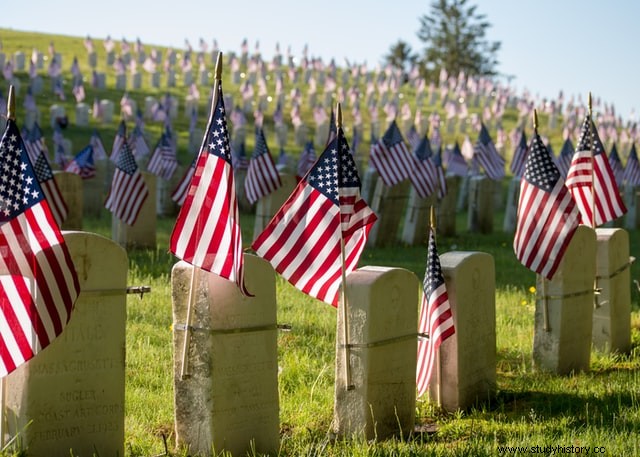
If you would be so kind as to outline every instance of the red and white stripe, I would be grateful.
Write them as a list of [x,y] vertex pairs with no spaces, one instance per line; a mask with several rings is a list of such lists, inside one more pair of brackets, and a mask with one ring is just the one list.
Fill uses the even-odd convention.
[[410,177],[413,163],[409,150],[404,142],[397,143],[391,147],[387,147],[381,139],[372,146],[370,156],[371,163],[376,170],[386,186],[393,186]]
[[173,201],[177,203],[179,206],[183,206],[185,200],[190,186],[191,180],[194,174],[195,170],[195,166],[190,166],[185,172],[181,180],[173,192],[171,197]]
[[133,226],[145,201],[149,194],[148,190],[143,177],[139,170],[130,175],[116,167],[114,174],[110,191],[105,203],[105,207],[111,211],[116,217],[127,224]]
[[68,208],[55,179],[55,175],[51,178],[39,183],[46,199],[49,204],[50,210],[58,226],[61,227],[68,215]]

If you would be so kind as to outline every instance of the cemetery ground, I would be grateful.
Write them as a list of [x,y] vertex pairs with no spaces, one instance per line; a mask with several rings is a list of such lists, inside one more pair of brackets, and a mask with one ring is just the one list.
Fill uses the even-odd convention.
[[[464,232],[466,213],[458,216],[458,236],[438,238],[440,254],[454,250],[487,252],[494,256],[496,269],[497,395],[468,410],[445,414],[426,399],[418,400],[415,434],[376,442],[334,440],[330,434],[334,399],[336,309],[307,296],[277,276],[278,323],[291,325],[291,331],[279,331],[278,350],[281,442],[280,455],[375,456],[481,456],[498,455],[501,446],[577,446],[604,447],[607,455],[625,456],[640,455],[640,395],[640,329],[639,294],[632,284],[632,350],[626,355],[592,352],[590,372],[560,376],[540,373],[532,365],[532,354],[535,295],[535,275],[517,262],[511,247],[512,235],[496,232],[488,236]],[[125,405],[125,453],[130,456],[164,456],[166,440],[170,455],[187,456],[186,451],[174,448],[172,323],[170,273],[176,259],[166,251],[174,218],[159,218],[158,223],[158,248],[129,250],[128,285],[151,285],[152,292],[143,297],[127,296],[126,400]],[[360,264],[405,267],[423,279],[426,262],[426,239],[423,247],[366,248]],[[85,219],[85,230],[110,237],[110,216],[105,210],[100,218]],[[243,238],[247,247],[251,239],[254,216],[244,214],[242,218]],[[640,244],[637,232],[631,232],[630,253],[637,252]],[[640,268],[634,263],[631,278],[640,278]],[[496,225],[500,226],[501,214],[496,214]]]

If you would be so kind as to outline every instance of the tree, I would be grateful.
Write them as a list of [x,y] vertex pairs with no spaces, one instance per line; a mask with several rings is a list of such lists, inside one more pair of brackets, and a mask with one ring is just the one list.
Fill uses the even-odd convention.
[[496,55],[501,46],[501,42],[491,42],[486,39],[486,31],[491,25],[486,19],[485,15],[477,13],[477,5],[467,6],[467,0],[435,0],[431,5],[431,12],[420,17],[421,27],[417,34],[419,39],[425,43],[426,47],[420,61],[423,73],[428,77],[433,77],[440,68],[446,69],[449,74],[457,75],[460,71],[464,71],[467,75],[495,75],[498,62]]
[[412,50],[409,44],[401,40],[399,40],[396,44],[392,45],[388,53],[385,57],[385,61],[392,66],[401,70],[406,73],[417,60],[418,56]]

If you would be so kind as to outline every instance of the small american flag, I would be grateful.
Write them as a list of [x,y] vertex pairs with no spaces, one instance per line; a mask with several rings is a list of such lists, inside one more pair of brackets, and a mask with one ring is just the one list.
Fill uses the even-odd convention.
[[[620,193],[596,128],[592,121],[590,116],[586,116],[582,127],[580,139],[567,176],[566,185],[569,189],[580,211],[582,224],[596,227],[619,217],[626,213],[626,208],[621,198]],[[594,216],[592,208],[596,208]]]
[[444,198],[447,194],[448,190],[446,181],[445,174],[442,164],[442,151],[440,146],[437,152],[433,155],[432,160],[434,164],[436,172],[436,186],[438,200]]
[[464,157],[461,152],[460,148],[457,142],[451,148],[447,148],[445,152],[445,157],[447,173],[448,173],[454,176],[466,177],[469,171],[469,167]]
[[615,179],[616,184],[619,188],[622,186],[624,174],[624,166],[623,166],[617,151],[617,147],[614,141],[609,154],[609,164]]
[[347,275],[354,270],[365,246],[368,232],[377,218],[360,195],[360,181],[355,164],[342,130],[338,128],[336,138],[330,143],[312,168],[299,183],[292,194],[251,246],[257,254],[270,262],[276,271],[302,292],[337,307],[341,282],[342,257],[341,252],[341,239],[343,239],[346,253],[345,266]]
[[566,179],[572,160],[575,150],[573,144],[568,137],[564,142],[559,155],[556,160],[557,167],[561,174],[564,180]]
[[521,181],[517,217],[517,225],[513,245],[516,256],[523,265],[548,279],[552,279],[562,259],[568,245],[579,224],[580,213],[558,170],[539,135],[535,131],[525,165],[525,172]]
[[235,283],[243,294],[250,295],[244,284],[244,273],[241,231],[231,158],[231,153],[221,81],[217,81],[216,103],[210,118],[187,195],[180,211],[171,235],[169,248],[176,256],[193,265],[218,275]]
[[30,163],[15,121],[9,119],[0,143],[0,183],[0,233],[0,306],[2,310],[3,324],[0,328],[0,377],[10,373],[50,344],[63,330],[69,318],[80,289],[78,279],[69,253]]
[[126,129],[126,125],[124,119],[119,123],[118,129],[114,138],[110,159],[112,162],[117,163],[119,153],[122,149],[123,144],[127,140]]
[[627,186],[640,186],[640,164],[638,160],[635,144],[632,144],[631,148],[625,169],[624,174],[624,180]]
[[66,219],[68,214],[68,208],[60,190],[56,182],[48,160],[44,151],[40,150],[39,154],[36,160],[33,164],[33,170],[40,186],[49,205],[49,208],[58,226],[61,226]]
[[93,147],[90,144],[80,151],[70,163],[66,166],[65,171],[77,174],[83,178],[81,179],[88,179],[94,177],[96,173],[93,155]]
[[490,179],[497,180],[504,178],[505,174],[505,160],[498,152],[484,124],[481,124],[481,128],[478,137],[477,141],[474,147],[474,158],[484,169],[487,175]]
[[256,128],[256,139],[254,152],[251,158],[244,183],[246,196],[249,202],[253,204],[263,197],[273,192],[282,185],[278,171],[269,150],[265,139],[263,130],[260,128]]
[[414,160],[414,165],[411,169],[409,178],[417,193],[422,198],[427,198],[434,192],[437,186],[437,171],[434,162],[432,161],[433,153],[431,149],[429,140],[427,136],[423,136],[414,150],[412,156]]
[[178,166],[178,162],[169,137],[164,133],[163,133],[147,165],[148,171],[161,178],[166,180],[170,180]]
[[372,146],[370,157],[371,163],[387,186],[393,186],[406,179],[409,178],[413,163],[409,150],[395,120],[393,120],[382,138]]
[[510,167],[511,171],[515,177],[522,177],[524,170],[525,165],[526,155],[528,151],[528,147],[526,135],[524,130],[522,130],[519,139],[518,144],[516,145]]
[[104,145],[99,134],[97,130],[95,130],[90,138],[90,144],[93,148],[94,154],[94,160],[103,160],[107,158],[106,149],[105,151]]
[[134,225],[143,204],[148,196],[149,192],[143,177],[137,166],[134,158],[126,139],[122,143],[121,149],[117,154],[117,160],[110,190],[105,203],[105,207],[111,211],[115,217],[129,225]]
[[455,333],[454,321],[438,254],[434,233],[430,229],[428,249],[428,260],[423,285],[423,292],[419,320],[419,328],[416,383],[419,397],[427,392],[440,344]]
[[173,201],[177,203],[180,207],[183,205],[187,195],[190,185],[190,183],[195,171],[196,162],[197,158],[192,161],[192,162],[188,169],[184,173],[180,181],[174,190],[171,197]]
[[302,179],[313,166],[316,161],[316,154],[313,143],[314,142],[308,141],[305,146],[304,150],[302,152],[297,165],[297,176]]
[[140,124],[136,124],[130,136],[129,140],[134,158],[139,159],[144,157],[148,155],[150,151],[149,146],[148,146],[144,137],[144,133]]

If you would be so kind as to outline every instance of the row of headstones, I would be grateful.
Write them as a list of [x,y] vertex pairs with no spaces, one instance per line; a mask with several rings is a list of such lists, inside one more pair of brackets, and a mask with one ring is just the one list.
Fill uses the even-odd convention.
[[[252,449],[259,453],[274,452],[279,448],[279,416],[277,334],[278,330],[275,272],[267,261],[245,253],[246,285],[255,297],[243,297],[233,283],[179,261],[172,270],[175,429],[177,445],[205,455],[224,450],[241,456]],[[125,352],[127,254],[118,244],[98,235],[80,232],[65,232],[64,236],[81,281],[82,290],[71,319],[64,331],[46,350],[5,378],[6,396],[2,418],[5,441],[20,434],[22,444],[32,456],[65,455],[71,448],[75,454],[124,455]],[[415,382],[419,293],[418,277],[405,269],[368,266],[357,270],[346,278],[347,319],[338,311],[336,335],[335,394],[332,431],[344,438],[382,439],[393,434],[407,435],[414,429],[416,398]],[[580,226],[553,281],[537,285],[542,294],[536,302],[533,360],[538,368],[558,375],[588,369],[592,345],[626,353],[630,347],[630,319],[628,237],[623,229],[592,229]],[[495,270],[492,256],[479,252],[447,252],[440,257],[457,332],[442,344],[437,369],[441,375],[432,378],[429,393],[447,411],[462,410],[491,398],[496,392]],[[188,310],[189,287],[194,283],[192,312]],[[594,279],[601,292],[594,309]]]
[[[14,66],[14,70],[19,71],[26,71],[26,56],[24,52],[19,50],[14,53],[12,57],[12,62]],[[44,65],[44,57],[42,53],[38,51],[35,51],[35,64],[37,69],[43,69]],[[7,57],[5,53],[0,52],[0,68],[3,68],[5,65]],[[62,63],[62,55],[57,52],[53,55],[57,62],[61,67]]]

